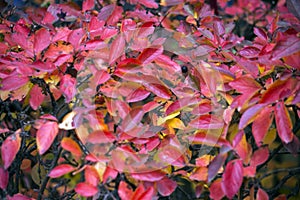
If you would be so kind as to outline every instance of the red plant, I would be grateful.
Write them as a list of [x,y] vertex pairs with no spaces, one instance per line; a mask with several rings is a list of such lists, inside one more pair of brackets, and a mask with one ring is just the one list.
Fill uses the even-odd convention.
[[[1,144],[0,197],[10,199],[69,199],[81,196],[99,199],[163,199],[167,197],[174,199],[198,199],[246,198],[269,199],[299,196],[299,189],[293,187],[287,192],[281,191],[280,187],[289,187],[288,181],[292,182],[300,171],[299,166],[272,170],[275,157],[286,150],[291,154],[299,155],[299,111],[300,95],[299,73],[300,37],[298,2],[281,0],[276,4],[270,4],[264,1],[214,1],[210,4],[214,11],[203,1],[164,0],[160,2],[128,0],[110,4],[105,1],[86,0],[80,5],[73,3],[44,5],[40,7],[20,7],[14,12],[7,5],[1,13],[0,42],[0,138]],[[288,172],[271,189],[264,179],[284,171]]]

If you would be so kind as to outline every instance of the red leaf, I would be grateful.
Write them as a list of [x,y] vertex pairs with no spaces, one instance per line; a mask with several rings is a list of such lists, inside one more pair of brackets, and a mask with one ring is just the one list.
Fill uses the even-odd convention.
[[51,41],[50,38],[50,34],[48,30],[44,28],[42,28],[37,31],[36,31],[34,39],[34,50],[36,54],[38,54],[43,50],[49,46]]
[[19,135],[20,134],[15,133],[6,138],[4,142],[2,143],[1,150],[2,159],[4,164],[4,168],[6,169],[11,165],[15,158],[19,150],[20,146],[21,139]]
[[176,181],[170,179],[166,177],[156,183],[157,185],[157,189],[159,193],[163,196],[168,196],[173,193],[177,186],[177,185]]
[[268,200],[269,198],[268,194],[262,189],[260,187],[257,192],[257,194],[256,199],[259,200]]
[[284,143],[288,143],[292,141],[293,139],[292,124],[290,116],[286,107],[285,106],[283,101],[279,101],[281,102],[276,103],[275,108],[275,116],[276,126],[278,133],[279,136]]
[[68,151],[77,156],[81,156],[82,154],[81,148],[80,147],[78,143],[73,140],[73,139],[68,137],[64,137],[61,142],[61,144],[62,148]]
[[35,110],[37,110],[40,105],[41,105],[44,100],[45,96],[42,92],[42,90],[38,85],[34,85],[30,92],[30,98],[29,103],[30,101],[30,106]]
[[239,54],[244,57],[247,58],[253,58],[258,57],[259,53],[260,53],[260,49],[253,47],[245,47],[239,51]]
[[144,113],[143,109],[139,107],[132,109],[127,116],[123,121],[122,124],[122,128],[125,132],[129,131],[137,126],[141,121],[143,117]]
[[103,181],[105,184],[108,180],[115,179],[117,177],[118,173],[118,171],[112,168],[107,166],[103,174]]
[[0,167],[0,188],[3,190],[5,190],[8,184],[8,182],[9,174],[7,170],[6,170],[2,167]]
[[218,118],[219,117],[213,116],[215,115],[205,114],[207,115],[203,115],[198,118],[195,119],[190,122],[189,125],[195,128],[200,129],[218,129],[223,128],[224,124],[223,120]]
[[224,193],[221,187],[221,183],[222,179],[218,178],[220,179],[215,180],[210,186],[209,188],[210,194],[209,198],[210,197],[212,199],[218,199],[216,200],[222,199],[222,198],[224,195]]
[[184,153],[178,149],[178,148],[174,146],[169,145],[165,147],[158,150],[158,156],[159,160],[165,164],[166,166],[171,164],[171,165],[179,167],[184,167],[185,165],[185,161],[182,154]]
[[236,193],[237,193],[241,186],[243,181],[243,167],[242,160],[232,160],[226,165],[225,172],[224,172],[222,177],[222,181],[221,186],[222,184],[222,189],[225,194],[228,198],[232,199]]
[[143,5],[149,8],[153,8],[157,9],[158,8],[158,4],[153,0],[139,0],[138,2]]
[[121,34],[119,35],[118,35],[116,39],[112,42],[110,49],[109,60],[109,64],[111,64],[119,58],[121,57],[121,55],[125,53],[125,40],[123,35]]
[[159,97],[163,98],[168,99],[171,97],[171,92],[164,86],[160,84],[156,83],[154,83],[144,82],[143,85],[150,91]]
[[84,0],[82,4],[82,11],[84,12],[88,10],[90,10],[94,8],[94,0]]
[[233,81],[229,83],[230,86],[235,89],[239,92],[243,94],[251,95],[260,89],[261,89],[261,87],[251,76],[247,75],[243,76],[242,76]]
[[99,184],[100,179],[99,175],[96,169],[94,168],[96,167],[91,166],[87,166],[85,169],[85,181],[89,184],[94,185],[92,186],[97,186],[98,182]]
[[163,50],[164,49],[160,46],[154,46],[147,48],[143,50],[141,54],[138,56],[138,60],[142,62],[140,63],[146,64],[150,63],[154,60],[159,56],[162,54]]
[[246,126],[252,122],[259,113],[266,105],[267,104],[256,104],[245,111],[242,116],[239,123],[239,128],[240,130],[245,128]]
[[260,102],[263,103],[272,103],[277,101],[278,100],[283,99],[291,95],[294,89],[298,82],[295,78],[287,77],[287,78],[283,80],[279,79],[272,83],[262,95]]
[[2,85],[0,89],[3,90],[8,90],[10,91],[15,90],[21,87],[26,84],[29,80],[29,78],[27,77],[20,77],[17,75],[12,75],[14,76],[10,76],[5,78],[1,81],[0,85]]
[[68,37],[68,42],[70,42],[75,49],[77,49],[82,41],[82,40],[85,35],[85,30],[84,30],[81,28],[77,29],[76,29],[71,32]]
[[58,133],[58,126],[57,122],[49,121],[47,121],[47,122],[41,125],[36,134],[37,134],[37,145],[39,152],[41,155],[43,154],[49,149]]
[[254,34],[263,41],[266,42],[267,42],[268,38],[266,33],[263,29],[256,27],[254,27]]
[[82,183],[78,183],[75,188],[75,192],[82,196],[87,197],[94,196],[98,191],[97,187],[84,182],[80,182]]
[[60,82],[60,89],[66,98],[66,103],[68,103],[72,100],[76,93],[76,79],[72,77],[68,74],[67,74],[63,76]]
[[267,133],[269,128],[271,125],[273,121],[273,117],[272,113],[273,109],[272,107],[265,107],[257,116],[253,122],[252,127],[252,133],[253,135],[257,146],[260,147],[264,138]]
[[53,168],[49,174],[48,176],[52,178],[57,178],[71,172],[75,170],[76,169],[72,166],[68,164],[63,164],[59,165]]
[[124,181],[121,181],[119,185],[118,192],[119,197],[120,195],[121,200],[126,200],[131,199],[131,197],[133,193],[132,189],[128,187],[130,186]]
[[126,101],[130,103],[144,100],[146,98],[150,95],[150,92],[146,90],[142,87],[139,88],[135,90],[126,97]]
[[154,189],[151,185],[148,189],[145,190],[144,186],[141,183],[136,190],[134,192],[131,198],[131,200],[152,200],[154,193]]
[[253,153],[250,163],[250,165],[255,167],[262,164],[267,161],[267,160],[269,156],[269,151],[267,147],[264,147],[260,148]]
[[277,60],[283,57],[285,57],[297,52],[300,51],[300,39],[295,35],[289,35],[288,37],[287,35],[285,39],[284,37],[284,40],[279,41],[275,47],[272,54],[272,60]]
[[165,173],[161,172],[163,171],[158,170],[156,171],[154,171],[142,173],[131,173],[132,178],[136,179],[137,180],[144,181],[155,182],[160,180],[164,178],[165,177]]

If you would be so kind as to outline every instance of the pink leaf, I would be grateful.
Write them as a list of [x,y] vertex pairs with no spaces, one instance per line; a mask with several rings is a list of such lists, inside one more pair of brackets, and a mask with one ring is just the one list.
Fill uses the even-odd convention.
[[157,9],[158,8],[158,4],[153,0],[139,0],[138,2],[143,5],[149,8],[153,8]]
[[123,35],[121,34],[119,35],[118,35],[116,39],[112,42],[110,49],[109,60],[109,64],[111,64],[119,58],[121,57],[121,55],[125,53],[125,40]]
[[131,199],[131,197],[133,193],[132,189],[128,187],[130,186],[124,181],[121,181],[118,188],[118,195],[120,196],[121,200],[126,200]]
[[76,29],[71,32],[68,37],[68,42],[70,42],[75,49],[77,49],[82,41],[82,40],[85,35],[85,31],[81,28],[77,29]]
[[215,180],[210,186],[209,189],[210,193],[209,197],[212,199],[216,199],[219,200],[223,198],[224,194],[223,190],[222,192],[221,183],[221,179],[219,179]]
[[0,89],[2,90],[6,90],[10,91],[15,90],[21,87],[26,84],[29,80],[29,78],[27,77],[19,77],[18,75],[14,75],[3,79],[0,84],[1,85],[2,85]]
[[22,194],[18,193],[19,194],[16,194],[12,197],[8,197],[8,200],[33,200],[33,199],[26,196]]
[[161,172],[163,171],[158,170],[156,171],[147,172],[139,173],[131,173],[131,175],[134,179],[138,180],[143,181],[155,182],[160,180],[164,178],[165,177],[165,173]]
[[141,62],[141,63],[146,64],[150,63],[154,60],[159,56],[162,54],[163,50],[164,49],[160,46],[153,46],[148,48],[147,48],[143,50],[141,54],[138,56],[138,60],[142,61]]
[[224,125],[224,124],[223,120],[213,115],[207,114],[206,115],[202,115],[194,120],[193,120],[188,124],[191,126],[195,128],[202,129],[218,129],[223,127]]
[[239,54],[244,57],[247,58],[253,58],[258,57],[259,53],[260,53],[260,49],[253,47],[245,47],[239,51]]
[[88,10],[90,10],[94,8],[94,0],[84,0],[82,4],[82,11],[84,12]]
[[8,182],[9,174],[7,170],[6,170],[2,167],[0,167],[0,188],[3,190],[5,190],[8,184]]
[[272,114],[273,108],[271,107],[265,107],[257,116],[253,122],[252,127],[252,133],[254,137],[256,144],[259,147],[261,145],[264,138],[267,133],[269,128],[271,125],[273,120],[273,116]]
[[80,182],[82,183],[78,183],[75,188],[75,192],[82,196],[87,197],[94,196],[98,191],[97,187],[84,182]]
[[41,155],[43,154],[49,149],[58,133],[58,126],[57,122],[49,121],[47,121],[47,122],[41,125],[36,134],[37,134],[37,145],[39,152]]
[[222,181],[221,186],[222,184],[222,189],[225,194],[228,198],[232,199],[236,193],[237,193],[241,186],[243,181],[243,167],[242,160],[232,160],[226,165],[225,172],[224,172],[222,177]]
[[88,165],[87,166],[85,169],[85,181],[90,184],[94,186],[97,186],[98,182],[99,184],[100,179],[99,175],[95,167]]
[[71,172],[75,170],[76,169],[72,166],[68,164],[63,164],[59,165],[53,168],[49,174],[48,176],[52,178],[57,178]]
[[150,92],[146,90],[142,87],[139,88],[135,90],[126,97],[126,101],[130,103],[144,100],[146,98],[150,95]]
[[269,198],[268,194],[262,189],[260,187],[257,192],[256,199],[259,200],[268,200]]
[[245,111],[242,116],[239,123],[239,129],[243,129],[249,124],[253,121],[258,114],[266,105],[267,104],[256,104]]
[[6,138],[2,144],[1,148],[1,152],[2,158],[4,164],[4,168],[6,169],[11,165],[15,158],[19,150],[20,146],[21,139],[19,135],[20,134],[15,133]]
[[44,100],[45,96],[42,92],[42,90],[38,85],[34,85],[30,92],[30,98],[29,102],[31,107],[35,110],[37,110],[40,105],[41,105]]
[[157,184],[157,189],[159,193],[163,196],[168,196],[173,193],[177,186],[177,185],[176,181],[170,179],[166,177],[164,178],[163,179],[158,181]]
[[251,166],[255,166],[255,167],[262,164],[267,161],[267,160],[269,156],[269,151],[267,147],[262,147],[257,150],[256,150],[252,156],[250,163]]
[[168,88],[167,88],[163,85],[157,83],[153,83],[145,82],[142,84],[150,91],[156,95],[162,98],[169,99],[171,97],[171,93]]
[[35,34],[34,41],[34,50],[36,54],[38,54],[43,50],[49,46],[51,41],[50,38],[50,34],[48,30],[44,28],[39,29]]
[[63,76],[60,82],[60,89],[66,98],[66,102],[68,103],[72,100],[76,93],[76,79],[72,77],[68,74],[67,74]]
[[229,83],[230,86],[235,89],[239,92],[243,94],[249,94],[249,95],[254,93],[260,89],[261,89],[261,87],[251,76],[245,75],[246,76],[242,76],[233,81]]
[[105,184],[108,180],[115,179],[117,177],[118,173],[118,171],[112,168],[107,166],[104,172],[103,177],[103,181]]
[[272,58],[272,60],[277,60],[283,57],[285,57],[297,52],[300,51],[300,39],[295,35],[290,35],[285,38],[285,39],[278,42],[273,51]]
[[138,107],[133,109],[132,109],[124,120],[123,119],[122,125],[123,131],[127,132],[136,127],[141,121],[143,117],[144,113],[143,109]]
[[275,116],[276,126],[278,133],[279,136],[284,143],[287,143],[291,142],[293,138],[292,125],[291,119],[287,109],[283,101],[279,101],[281,102],[276,103],[275,108]]

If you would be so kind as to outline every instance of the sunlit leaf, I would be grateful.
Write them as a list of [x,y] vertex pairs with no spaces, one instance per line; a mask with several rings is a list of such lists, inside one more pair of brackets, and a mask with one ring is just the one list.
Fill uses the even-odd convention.
[[36,134],[37,134],[37,145],[39,152],[41,155],[43,154],[49,149],[58,133],[58,126],[57,122],[49,121],[47,121],[47,122],[41,125]]
[[68,137],[64,137],[61,142],[61,144],[62,148],[68,151],[77,156],[81,156],[82,152],[80,147],[78,143],[73,140],[73,139]]

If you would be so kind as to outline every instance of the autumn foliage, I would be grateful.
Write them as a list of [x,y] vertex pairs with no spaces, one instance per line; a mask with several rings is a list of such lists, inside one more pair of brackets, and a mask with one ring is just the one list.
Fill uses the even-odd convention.
[[300,94],[300,2],[295,0],[262,1],[258,0],[217,1],[149,0],[103,1],[86,0],[57,4],[51,3],[15,5],[7,2],[1,11],[0,36],[0,141],[1,150],[0,171],[0,199],[120,199],[125,200],[178,199],[276,199],[299,198]]

